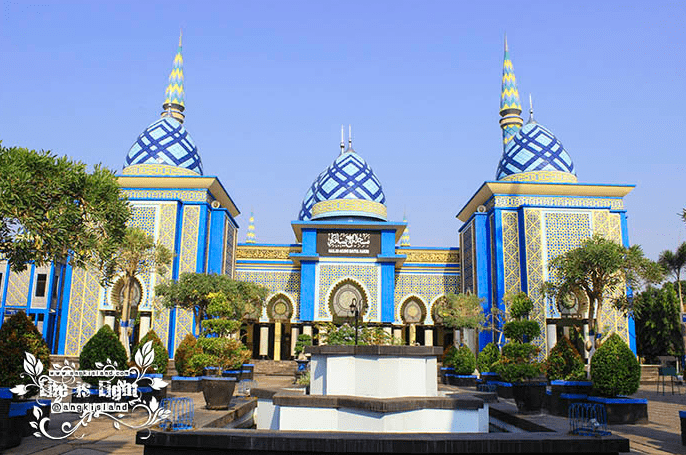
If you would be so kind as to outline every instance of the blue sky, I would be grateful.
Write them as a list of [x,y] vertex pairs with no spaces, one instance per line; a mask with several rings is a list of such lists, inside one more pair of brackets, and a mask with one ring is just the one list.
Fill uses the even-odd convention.
[[406,212],[413,246],[458,246],[456,214],[484,180],[493,180],[502,149],[498,117],[504,33],[508,40],[524,110],[528,110],[528,93],[533,95],[536,119],[556,134],[572,157],[581,183],[636,184],[635,190],[626,199],[631,243],[642,245],[651,259],[686,240],[686,225],[676,216],[686,205],[684,130],[686,117],[686,15],[680,2],[417,2],[395,1],[127,2],[4,2],[0,4],[0,137],[4,144],[51,150],[91,164],[100,163],[120,172],[126,153],[141,131],[158,117],[179,34],[183,28],[187,128],[198,145],[206,174],[218,176],[241,210],[239,242],[244,240],[250,210],[254,210],[258,242],[289,243],[295,241],[290,225],[312,180],[337,157],[341,124],[353,124],[354,149],[371,165],[384,187],[390,219],[400,221]]

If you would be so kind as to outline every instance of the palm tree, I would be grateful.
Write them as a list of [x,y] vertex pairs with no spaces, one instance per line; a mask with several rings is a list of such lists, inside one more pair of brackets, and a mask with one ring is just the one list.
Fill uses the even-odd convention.
[[659,264],[668,271],[673,274],[676,279],[678,293],[682,314],[684,311],[684,304],[682,295],[680,275],[681,275],[681,271],[686,265],[686,242],[683,242],[677,249],[675,253],[669,250],[665,250],[660,253],[658,261]]

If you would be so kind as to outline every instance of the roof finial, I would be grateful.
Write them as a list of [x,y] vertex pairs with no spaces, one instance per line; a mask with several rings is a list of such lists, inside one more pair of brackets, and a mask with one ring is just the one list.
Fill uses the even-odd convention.
[[345,150],[344,133],[344,125],[341,125],[341,140],[340,144],[341,154],[343,154]]
[[164,110],[161,115],[164,117],[171,117],[183,123],[184,118],[185,102],[183,66],[182,49],[182,31],[180,31],[178,50],[173,62],[173,66],[169,78],[169,83],[165,92],[165,101],[163,105]]
[[506,146],[515,134],[521,127],[523,123],[521,116],[522,110],[512,62],[509,55],[509,50],[506,33],[504,41],[504,56],[500,108],[500,125],[503,132],[503,145]]
[[254,217],[252,207],[250,215],[248,230],[246,234],[246,239],[245,243],[254,244],[256,243],[256,239]]
[[350,152],[354,152],[354,150],[352,147],[352,129],[350,123],[349,125],[348,146],[346,153]]
[[505,31],[504,38],[504,51],[507,52],[508,52],[508,50],[507,35]]
[[533,107],[532,96],[533,95],[529,94],[530,108],[529,113],[530,115],[527,123],[536,123],[534,119],[534,112]]
[[[407,224],[403,233],[401,237],[400,246],[403,247],[410,247],[410,239],[409,228],[409,224]],[[403,219],[403,223],[407,223],[407,219],[406,216],[405,211],[404,209]]]

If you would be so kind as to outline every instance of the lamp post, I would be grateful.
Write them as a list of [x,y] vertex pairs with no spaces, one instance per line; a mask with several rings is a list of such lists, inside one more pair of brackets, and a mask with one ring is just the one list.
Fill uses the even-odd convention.
[[350,305],[350,310],[354,315],[355,325],[354,323],[355,331],[355,346],[359,345],[358,344],[358,322],[359,310],[357,306],[357,299],[353,298]]

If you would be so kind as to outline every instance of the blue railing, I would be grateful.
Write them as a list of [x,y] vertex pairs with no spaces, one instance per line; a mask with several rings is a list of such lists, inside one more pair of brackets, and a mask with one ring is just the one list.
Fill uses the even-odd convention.
[[606,436],[612,434],[607,429],[607,417],[604,405],[595,403],[571,403],[568,410],[569,416],[570,430],[573,434],[589,436]]
[[177,397],[173,398],[166,398],[160,401],[160,406],[165,409],[171,411],[170,417],[164,421],[160,423],[160,427],[167,431],[172,431],[193,429],[194,417],[194,406],[193,402],[190,398],[182,397]]

